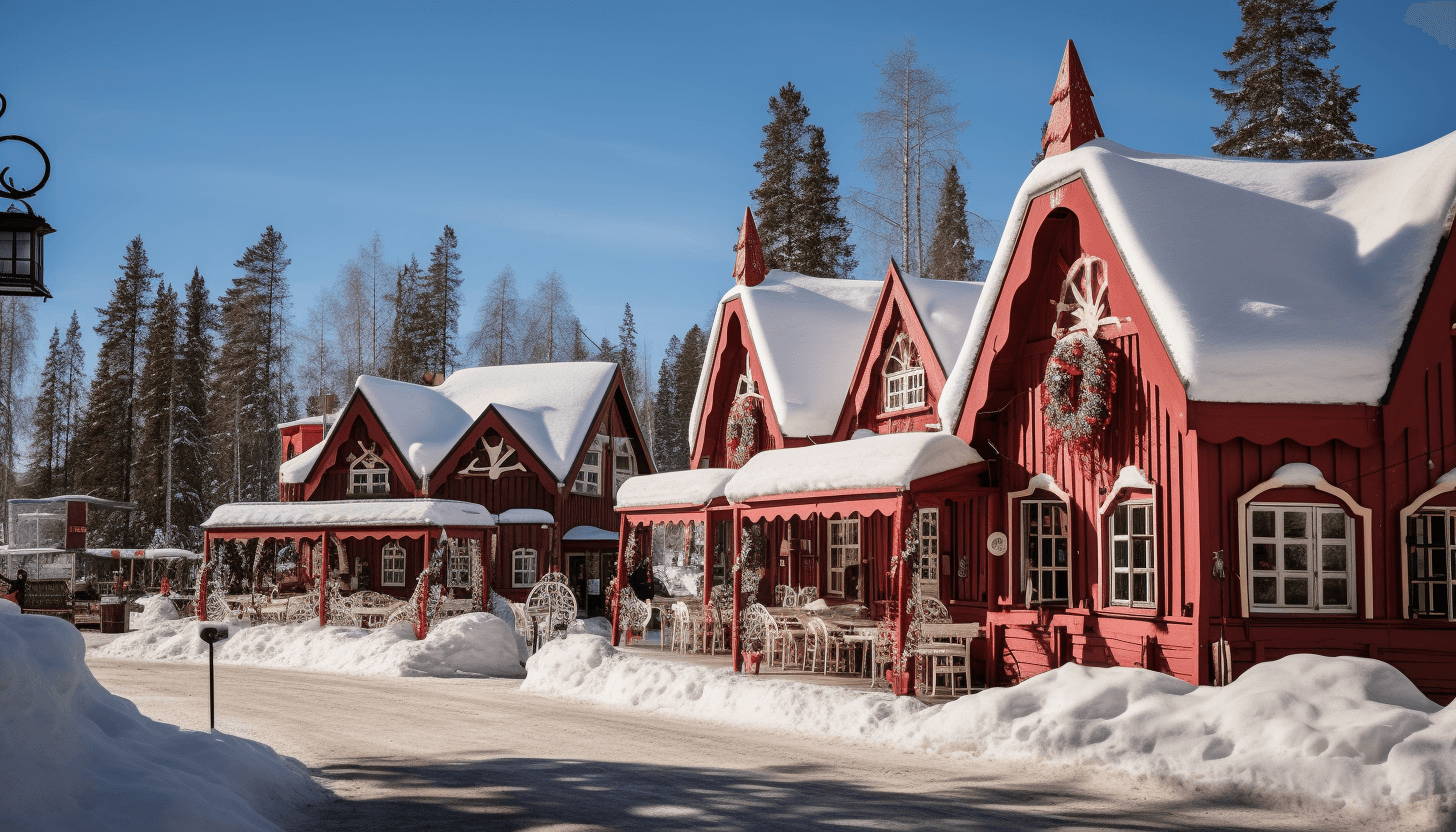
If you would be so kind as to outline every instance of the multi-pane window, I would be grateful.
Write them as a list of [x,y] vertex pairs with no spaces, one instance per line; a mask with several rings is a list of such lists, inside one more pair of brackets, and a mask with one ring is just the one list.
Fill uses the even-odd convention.
[[598,435],[584,456],[583,462],[574,481],[572,491],[579,494],[596,495],[601,495],[602,469],[605,450],[610,444],[610,437]]
[[1112,515],[1111,548],[1111,604],[1138,607],[1153,607],[1156,602],[1156,561],[1154,541],[1153,504],[1147,501],[1129,501],[1116,506]]
[[919,406],[925,404],[925,373],[913,343],[906,334],[901,334],[895,340],[886,359],[883,372],[884,380],[884,411],[891,412]]
[[1023,536],[1025,559],[1025,594],[1027,604],[1046,603],[1066,603],[1069,598],[1070,579],[1068,510],[1065,503],[1058,501],[1027,500],[1022,502]]
[[381,586],[397,586],[401,587],[405,586],[406,558],[405,550],[398,542],[390,541],[384,545],[381,551]]
[[931,508],[918,510],[919,559],[919,580],[926,582],[936,582],[939,578],[940,539],[939,526],[939,509]]
[[[447,587],[454,588],[471,588],[471,559],[470,550],[463,541],[452,539],[448,547],[447,570]],[[469,542],[478,545],[477,540]]]
[[1453,618],[1453,568],[1456,564],[1456,510],[1441,509],[1423,511],[1407,519],[1406,539],[1407,545],[1410,615],[1417,617]]
[[1249,529],[1252,560],[1249,591],[1252,611],[1352,611],[1354,598],[1352,568],[1353,520],[1339,507],[1278,504],[1256,504],[1249,507]]
[[537,551],[529,548],[517,548],[512,553],[512,582],[514,587],[527,587],[535,584],[537,572]]
[[614,467],[613,471],[614,483],[614,495],[624,481],[637,474],[636,457],[630,438],[618,437],[612,440],[614,447]]
[[[848,587],[846,575],[849,570],[857,570],[860,559],[860,527],[858,518],[829,521],[828,594],[845,595]],[[857,593],[857,586],[852,588],[851,594]]]
[[386,463],[372,450],[367,450],[351,461],[349,476],[349,495],[382,495],[387,496],[390,492],[389,469]]
[[32,270],[32,255],[31,251],[32,231],[0,231],[0,275],[9,276],[14,275],[29,276]]

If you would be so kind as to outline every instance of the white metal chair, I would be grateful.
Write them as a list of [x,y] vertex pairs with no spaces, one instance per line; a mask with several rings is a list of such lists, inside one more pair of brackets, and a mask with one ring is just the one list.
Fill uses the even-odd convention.
[[619,624],[623,637],[623,644],[629,642],[634,631],[639,639],[645,639],[646,629],[651,617],[651,607],[639,599],[630,587],[623,587],[619,593]]
[[916,606],[914,615],[923,622],[932,622],[937,623],[948,622],[952,620],[947,608],[942,602],[934,598],[922,598]]
[[798,606],[804,606],[819,598],[819,591],[818,587],[813,586],[809,586],[801,589],[798,594]]
[[797,594],[792,587],[785,585],[777,585],[775,588],[775,605],[781,607],[792,607],[797,605]]

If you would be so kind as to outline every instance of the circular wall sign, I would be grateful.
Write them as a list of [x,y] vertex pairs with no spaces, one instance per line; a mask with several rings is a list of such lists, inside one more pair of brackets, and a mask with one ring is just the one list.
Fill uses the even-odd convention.
[[997,531],[988,536],[986,544],[989,552],[993,555],[998,557],[1005,555],[1008,550],[1008,539],[1005,533]]

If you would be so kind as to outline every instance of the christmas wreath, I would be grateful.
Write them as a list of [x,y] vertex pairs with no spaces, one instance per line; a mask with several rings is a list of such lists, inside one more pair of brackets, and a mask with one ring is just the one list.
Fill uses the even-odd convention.
[[740,468],[756,453],[758,446],[758,432],[760,401],[759,396],[745,394],[737,397],[729,411],[726,429],[726,443],[729,468]]
[[1049,358],[1044,377],[1043,414],[1048,434],[1046,453],[1051,458],[1062,446],[1068,446],[1072,454],[1085,463],[1095,459],[1095,452],[1102,433],[1110,418],[1110,398],[1115,389],[1115,378],[1110,361],[1096,339],[1083,332],[1072,332],[1058,340]]

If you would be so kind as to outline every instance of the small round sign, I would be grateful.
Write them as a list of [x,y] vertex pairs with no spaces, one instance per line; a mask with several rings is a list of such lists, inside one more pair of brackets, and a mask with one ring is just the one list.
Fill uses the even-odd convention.
[[1008,550],[1008,539],[1005,533],[997,531],[992,533],[988,536],[986,545],[989,552],[994,556],[1004,556]]

